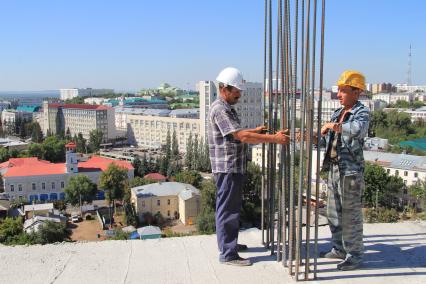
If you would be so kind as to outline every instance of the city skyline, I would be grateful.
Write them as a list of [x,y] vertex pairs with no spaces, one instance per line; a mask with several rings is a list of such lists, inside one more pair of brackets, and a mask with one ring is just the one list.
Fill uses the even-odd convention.
[[[200,3],[193,1],[178,2],[170,1],[147,3],[128,1],[117,3],[110,1],[74,1],[70,3],[59,3],[52,1],[33,3],[12,2],[0,4],[0,24],[4,27],[0,32],[4,42],[0,54],[0,91],[30,91],[77,87],[110,88],[120,91],[136,91],[142,88],[154,88],[165,82],[183,89],[193,89],[199,80],[214,80],[217,74],[223,67],[234,66],[241,69],[247,81],[263,82],[263,1],[220,1]],[[412,45],[412,81],[414,85],[426,84],[426,71],[420,68],[426,64],[425,41],[420,35],[422,12],[426,6],[422,1],[370,1],[362,0],[355,5],[338,1],[328,1],[326,9],[326,34],[324,74],[326,87],[331,87],[343,69],[357,69],[365,74],[368,82],[375,83],[382,82],[405,83],[408,65],[408,49]]]

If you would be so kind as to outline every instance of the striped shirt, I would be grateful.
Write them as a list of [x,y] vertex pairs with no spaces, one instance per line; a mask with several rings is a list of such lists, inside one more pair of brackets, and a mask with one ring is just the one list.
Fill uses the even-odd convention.
[[239,118],[234,108],[223,99],[219,97],[211,106],[208,117],[208,132],[209,152],[212,170],[213,173],[245,173],[246,169],[247,155],[247,145],[238,140],[234,139],[232,134],[242,129]]

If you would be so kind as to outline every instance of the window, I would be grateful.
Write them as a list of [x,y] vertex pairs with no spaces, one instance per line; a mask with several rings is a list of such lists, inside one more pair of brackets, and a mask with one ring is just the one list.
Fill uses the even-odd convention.
[[22,185],[20,183],[18,186],[18,191],[22,191]]
[[418,177],[418,173],[416,171],[414,174],[415,179],[416,178]]
[[64,188],[64,181],[61,181],[61,188]]
[[397,169],[395,172],[395,176],[399,176],[399,171]]
[[51,184],[51,188],[54,189],[55,189],[55,182],[52,182]]
[[389,175],[390,173],[390,169],[388,169],[386,170]]
[[142,201],[142,207],[145,207],[145,201]]
[[42,189],[45,190],[45,186],[46,188],[44,181],[42,184]]
[[171,217],[170,216],[170,210],[167,211],[167,216]]
[[404,171],[404,176],[408,176],[408,171]]
[[34,183],[32,183],[32,190],[36,190],[36,184]]
[[13,193],[14,189],[14,185],[10,185],[10,191],[12,191]]
[[157,206],[160,206],[160,200],[157,200]]
[[167,203],[168,203],[169,206],[170,204],[170,200],[169,198]]
[[403,181],[405,186],[407,184],[407,180],[406,180]]

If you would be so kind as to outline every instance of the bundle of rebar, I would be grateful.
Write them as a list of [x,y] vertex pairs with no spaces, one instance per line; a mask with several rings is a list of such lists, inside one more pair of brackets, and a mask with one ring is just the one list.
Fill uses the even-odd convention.
[[[317,278],[319,199],[320,150],[317,151],[316,164],[312,168],[313,156],[314,136],[320,137],[321,121],[321,108],[323,83],[324,35],[325,9],[325,0],[321,4],[321,17],[317,20],[318,0],[265,0],[264,43],[264,95],[265,123],[270,134],[287,129],[290,139],[289,145],[262,144],[262,214],[261,218],[262,242],[276,257],[296,280],[308,280]],[[276,37],[273,36],[273,18],[277,18]],[[315,172],[314,194],[312,194],[312,176]],[[320,43],[317,47],[317,33],[320,33]],[[320,61],[318,73],[316,73],[316,61]],[[316,56],[316,52],[319,47],[320,51],[319,60]],[[314,236],[311,238],[311,227],[314,227]],[[317,117],[314,125],[315,106]],[[314,90],[318,90],[318,95],[316,99]],[[317,21],[321,27],[317,32]],[[320,78],[316,86],[316,76]],[[314,200],[314,209],[310,204]]]

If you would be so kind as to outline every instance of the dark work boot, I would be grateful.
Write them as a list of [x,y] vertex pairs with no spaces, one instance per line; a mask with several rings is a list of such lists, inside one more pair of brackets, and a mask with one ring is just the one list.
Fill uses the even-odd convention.
[[362,262],[362,261],[357,259],[353,257],[348,257],[342,262],[337,265],[337,269],[344,271],[353,270],[354,270],[360,267]]

